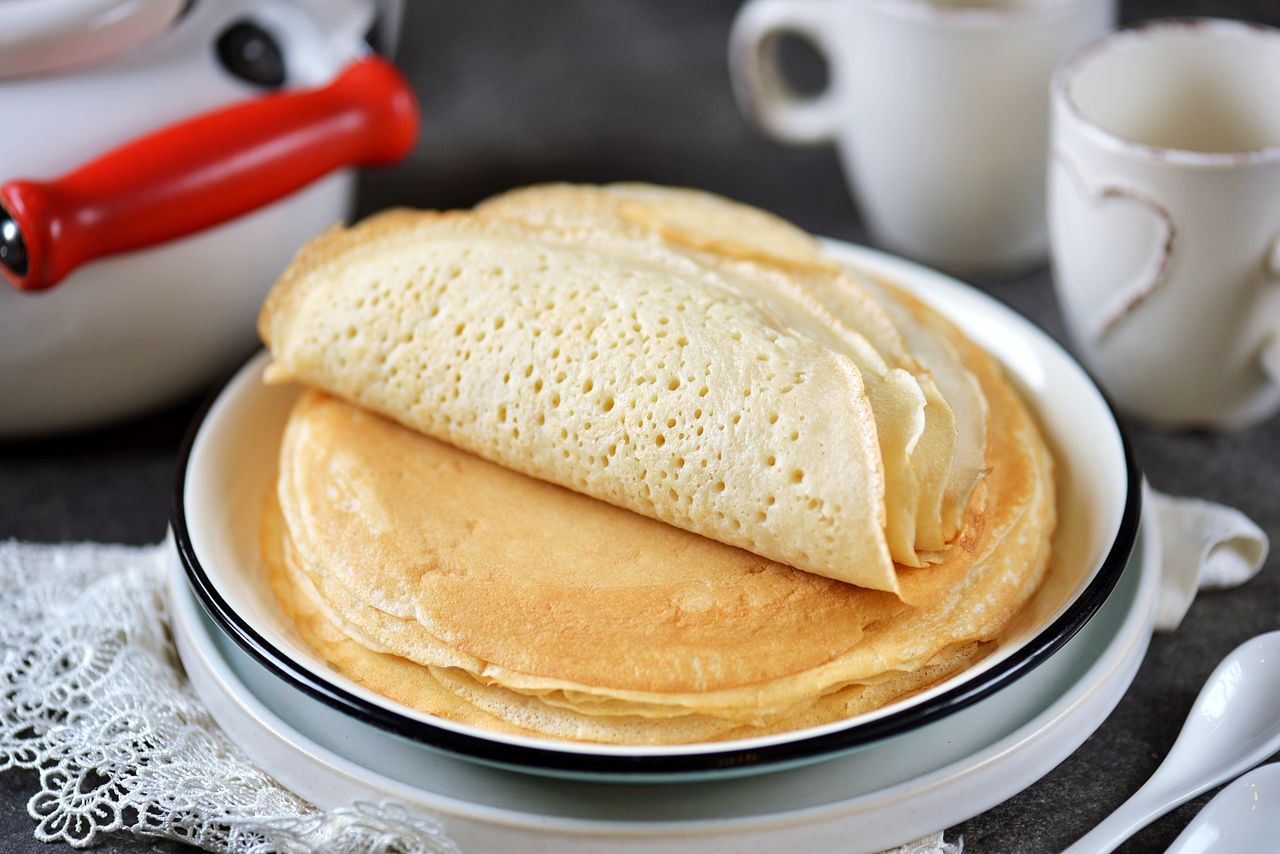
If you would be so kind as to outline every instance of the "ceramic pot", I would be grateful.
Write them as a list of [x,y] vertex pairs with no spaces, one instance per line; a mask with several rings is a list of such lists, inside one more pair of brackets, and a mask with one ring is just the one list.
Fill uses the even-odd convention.
[[394,162],[411,151],[417,132],[417,107],[407,83],[369,44],[370,33],[383,50],[393,41],[400,5],[372,0],[236,0],[136,3],[125,0],[68,0],[0,9],[0,107],[10,119],[0,140],[0,260],[10,285],[0,291],[0,438],[81,427],[132,414],[171,400],[208,380],[251,347],[257,308],[271,283],[305,239],[348,215],[354,189],[353,166]]

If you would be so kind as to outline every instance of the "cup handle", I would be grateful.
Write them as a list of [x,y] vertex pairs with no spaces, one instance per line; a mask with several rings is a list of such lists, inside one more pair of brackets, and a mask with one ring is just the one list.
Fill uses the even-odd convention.
[[[830,35],[835,4],[829,0],[748,0],[736,17],[730,34],[729,64],[734,93],[743,112],[765,132],[783,142],[805,145],[828,141],[835,136],[839,74],[836,67],[838,53]],[[820,93],[808,96],[798,94],[787,82],[777,63],[777,37],[785,33],[795,34],[809,40],[825,58],[830,69],[828,86]]]
[[1275,384],[1280,384],[1280,329],[1269,336],[1263,346],[1260,356],[1260,362],[1264,370]]
[[[1259,352],[1259,363],[1273,383],[1280,384],[1280,324],[1265,340]],[[1274,278],[1280,281],[1280,237],[1276,237],[1266,259],[1267,272]]]

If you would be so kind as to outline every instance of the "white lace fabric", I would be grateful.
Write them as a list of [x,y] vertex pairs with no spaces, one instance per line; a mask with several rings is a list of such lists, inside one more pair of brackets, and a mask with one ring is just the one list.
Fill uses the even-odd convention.
[[0,543],[0,772],[21,767],[39,772],[39,789],[28,802],[36,840],[88,847],[105,834],[123,831],[189,843],[211,851],[245,854],[319,851],[441,854],[458,851],[435,820],[391,802],[357,804],[325,813],[292,794],[261,771],[224,736],[197,699],[182,672],[169,633],[160,547],[136,548],[88,544],[52,546]]
[[[438,820],[395,802],[361,803],[325,812],[292,794],[260,769],[220,731],[187,682],[171,638],[164,587],[164,546],[142,548],[92,544],[42,545],[0,542],[0,772],[21,767],[39,772],[39,789],[27,803],[37,840],[88,848],[106,834],[121,832],[173,840],[228,854],[288,854],[321,851],[337,854],[444,854],[458,851]],[[938,833],[895,851],[899,854],[961,854]]]

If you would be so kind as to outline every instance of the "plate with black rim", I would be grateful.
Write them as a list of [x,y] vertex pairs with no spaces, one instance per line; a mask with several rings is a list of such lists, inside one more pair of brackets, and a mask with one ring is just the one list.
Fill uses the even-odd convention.
[[996,357],[1038,416],[1057,465],[1059,525],[1054,540],[1053,570],[1026,610],[1035,619],[1020,619],[987,658],[923,692],[863,715],[815,727],[749,739],[669,746],[629,746],[576,743],[497,733],[439,718],[393,702],[340,675],[301,640],[271,592],[258,546],[259,513],[272,478],[282,427],[298,387],[265,385],[260,378],[268,357],[262,352],[243,365],[198,413],[180,455],[171,519],[176,549],[195,593],[220,629],[279,679],[354,718],[456,756],[526,772],[602,780],[685,780],[761,773],[831,758],[911,731],[995,694],[1050,657],[1091,618],[1109,595],[1133,548],[1140,516],[1141,482],[1134,456],[1109,404],[1081,367],[1065,351],[1031,323],[985,295],[946,276],[874,250],[828,240],[827,250],[841,261],[890,279],[932,304]]
[[1115,708],[1135,676],[1150,639],[1160,572],[1157,533],[1148,514],[1130,563],[1096,616],[1045,663],[1003,690],[937,722],[824,762],[775,773],[673,785],[647,780],[605,784],[513,773],[457,759],[355,721],[283,683],[240,649],[203,614],[176,560],[170,573],[170,603],[175,642],[195,690],[223,731],[252,753],[257,764],[283,785],[325,810],[389,798],[442,819],[447,833],[466,851],[553,851],[557,854],[595,854],[610,850],[691,854],[711,851],[776,852],[793,846],[801,850],[882,851],[971,818],[1028,787],[1077,749]]

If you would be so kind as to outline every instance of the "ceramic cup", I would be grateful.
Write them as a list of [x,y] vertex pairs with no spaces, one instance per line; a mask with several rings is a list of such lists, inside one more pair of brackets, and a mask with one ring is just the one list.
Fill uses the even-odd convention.
[[[781,141],[798,144],[834,141],[870,231],[881,245],[955,272],[1011,271],[1041,262],[1047,253],[1043,190],[1049,119],[1048,85],[1056,62],[1076,47],[1112,28],[1115,13],[1113,0],[748,0],[736,19],[730,39],[730,71],[740,104],[761,128]],[[830,85],[815,96],[802,96],[788,86],[776,63],[776,37],[787,32],[810,40],[827,59]]]
[[1123,409],[1165,428],[1239,429],[1265,419],[1280,405],[1280,31],[1226,20],[1162,21],[1100,39],[1066,60],[1054,78],[1049,217],[1057,290],[1070,332],[1084,359]]

